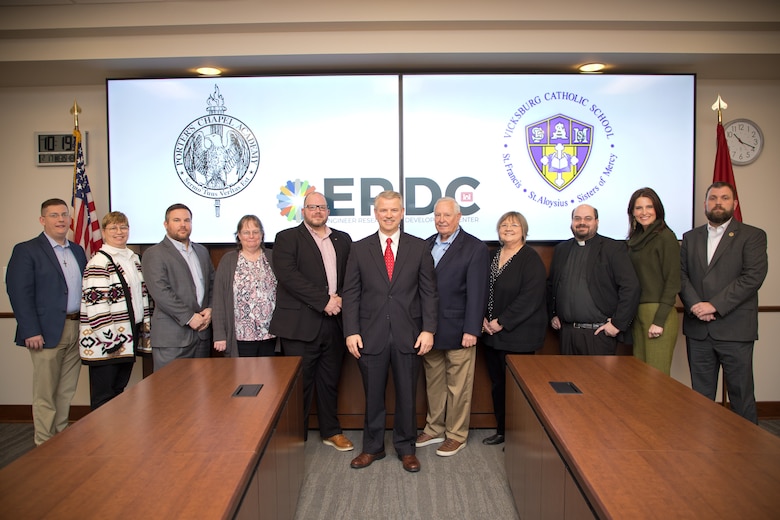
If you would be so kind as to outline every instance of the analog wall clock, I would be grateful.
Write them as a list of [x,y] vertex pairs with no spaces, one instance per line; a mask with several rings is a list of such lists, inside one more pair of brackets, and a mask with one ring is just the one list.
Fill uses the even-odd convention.
[[754,122],[748,119],[735,119],[724,125],[725,134],[728,143],[731,160],[733,165],[746,165],[755,161],[760,155],[764,145],[764,136],[759,126]]

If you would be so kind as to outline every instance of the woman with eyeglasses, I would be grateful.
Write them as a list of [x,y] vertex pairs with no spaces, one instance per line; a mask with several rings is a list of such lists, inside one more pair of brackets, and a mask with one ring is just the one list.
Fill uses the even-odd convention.
[[503,444],[505,431],[505,397],[506,377],[505,358],[507,354],[532,354],[543,346],[547,326],[546,303],[546,270],[537,252],[530,247],[525,247],[529,224],[521,213],[510,211],[500,217],[497,227],[500,246],[493,254],[490,265],[487,308],[483,324],[482,340],[485,346],[485,358],[492,385],[491,389],[497,425],[497,433],[482,440],[485,445]]
[[80,325],[79,352],[83,363],[89,367],[90,385],[90,406],[94,410],[123,392],[129,381],[136,355],[146,352],[151,354],[150,335],[150,301],[144,280],[139,256],[127,247],[129,236],[129,223],[125,214],[115,211],[104,216],[101,225],[104,244],[88,263],[83,275]]
[[254,357],[275,355],[276,338],[268,332],[276,301],[277,280],[272,270],[270,257],[267,253],[263,244],[264,234],[262,224],[256,215],[246,215],[239,220],[236,233],[237,250],[226,253],[221,259],[215,274],[212,319],[214,350],[224,352],[227,357]]

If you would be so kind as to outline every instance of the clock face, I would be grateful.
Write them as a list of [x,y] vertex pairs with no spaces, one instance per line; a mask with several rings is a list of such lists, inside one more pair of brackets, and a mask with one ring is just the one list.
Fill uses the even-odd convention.
[[744,165],[749,164],[756,160],[762,151],[764,143],[763,135],[759,127],[753,122],[747,119],[736,119],[724,125],[724,128],[731,158],[732,164],[737,165]]

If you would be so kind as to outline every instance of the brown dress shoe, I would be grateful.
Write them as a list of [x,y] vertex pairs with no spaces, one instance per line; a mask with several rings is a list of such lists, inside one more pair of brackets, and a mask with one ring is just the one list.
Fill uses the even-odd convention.
[[354,446],[352,442],[348,438],[342,434],[336,434],[336,435],[323,439],[323,444],[334,447],[337,451],[349,451],[353,450]]
[[376,460],[380,460],[384,458],[386,454],[383,450],[382,452],[375,454],[371,454],[363,452],[351,461],[350,467],[354,469],[359,469],[367,467],[372,464]]
[[409,472],[420,472],[420,465],[419,461],[415,455],[399,455],[399,458],[402,462],[403,469]]

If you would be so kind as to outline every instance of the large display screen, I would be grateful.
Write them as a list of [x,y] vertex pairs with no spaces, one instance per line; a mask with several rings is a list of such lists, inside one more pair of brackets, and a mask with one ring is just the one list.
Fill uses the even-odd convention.
[[433,204],[440,196],[451,195],[461,204],[463,228],[484,240],[495,241],[497,219],[508,210],[521,211],[529,221],[529,241],[553,241],[570,238],[570,212],[581,202],[598,208],[601,234],[622,239],[628,232],[627,207],[630,194],[639,187],[653,186],[665,204],[667,222],[678,236],[692,227],[693,212],[695,76],[689,75],[447,75],[358,75],[108,80],[109,161],[111,209],[126,212],[131,222],[131,243],[153,243],[162,239],[165,207],[180,201],[193,209],[193,240],[205,243],[233,243],[236,223],[243,214],[259,215],[270,243],[278,231],[299,224],[303,196],[312,189],[324,193],[331,208],[330,224],[358,239],[376,231],[372,208],[373,196],[387,188],[403,192],[406,211],[404,230],[424,238],[434,233]]

